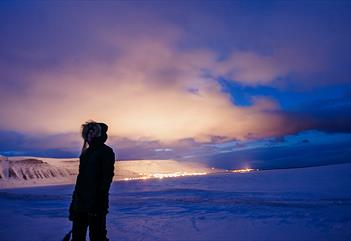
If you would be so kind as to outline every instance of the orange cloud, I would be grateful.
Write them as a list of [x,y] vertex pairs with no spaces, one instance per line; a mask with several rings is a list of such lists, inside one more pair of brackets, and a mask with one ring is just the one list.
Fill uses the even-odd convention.
[[[61,133],[78,131],[80,124],[90,119],[109,123],[109,134],[136,140],[158,140],[162,142],[171,142],[186,138],[192,138],[200,142],[210,141],[212,136],[219,136],[225,139],[242,139],[280,135],[295,131],[297,127],[291,128],[287,127],[288,120],[283,114],[279,114],[279,105],[272,100],[261,97],[254,99],[252,106],[244,107],[237,106],[232,103],[228,94],[221,91],[219,84],[213,79],[203,76],[202,69],[219,68],[220,64],[216,62],[214,53],[206,50],[192,50],[182,51],[176,48],[176,40],[182,36],[181,32],[169,30],[164,36],[156,39],[148,35],[115,37],[103,38],[119,52],[111,61],[89,62],[84,65],[79,65],[69,61],[62,68],[54,70],[39,71],[30,76],[32,82],[25,94],[19,98],[10,95],[8,101],[11,108],[5,108],[0,128],[36,133]],[[229,61],[224,65],[235,66],[253,61],[254,65],[260,65],[254,55],[243,55]],[[277,71],[263,64],[257,71],[266,71],[264,79],[272,79]],[[250,82],[255,79],[254,75],[243,78]],[[245,72],[239,73],[244,76]]]

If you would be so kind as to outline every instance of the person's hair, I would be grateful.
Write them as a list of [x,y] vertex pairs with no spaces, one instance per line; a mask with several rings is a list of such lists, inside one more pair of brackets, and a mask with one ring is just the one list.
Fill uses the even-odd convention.
[[87,140],[88,134],[90,130],[93,130],[96,137],[100,137],[102,133],[102,128],[100,124],[94,121],[89,121],[91,122],[87,122],[84,124],[82,124],[82,129],[81,134],[82,132],[82,138],[85,140]]
[[86,123],[82,124],[81,129],[81,134],[84,141],[81,153],[83,153],[87,148],[87,139],[89,131],[92,130],[94,131],[95,137],[99,137],[98,138],[102,137],[107,139],[107,135],[106,133],[108,129],[108,126],[104,123],[100,123],[90,120],[92,121],[87,121]]

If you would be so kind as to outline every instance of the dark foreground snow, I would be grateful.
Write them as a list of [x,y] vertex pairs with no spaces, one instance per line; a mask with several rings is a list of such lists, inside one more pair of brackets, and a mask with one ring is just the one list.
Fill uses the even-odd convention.
[[[161,179],[114,182],[111,188],[110,199],[110,212],[108,216],[108,230],[111,241],[126,240],[136,241],[141,240],[163,241],[168,240],[321,240],[351,240],[351,163],[331,166],[298,169],[261,171],[249,173],[213,174],[204,176],[182,177],[170,179]],[[71,224],[66,217],[73,185],[0,190],[0,241],[51,241],[60,240],[69,229]]]

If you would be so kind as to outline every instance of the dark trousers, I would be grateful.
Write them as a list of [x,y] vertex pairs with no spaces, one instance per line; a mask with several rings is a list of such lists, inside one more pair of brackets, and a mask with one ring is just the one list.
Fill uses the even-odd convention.
[[86,241],[86,235],[88,226],[89,228],[89,235],[90,241],[108,241],[107,236],[106,238],[107,233],[106,226],[106,214],[93,215],[82,213],[83,214],[76,215],[73,221],[72,234],[72,241]]

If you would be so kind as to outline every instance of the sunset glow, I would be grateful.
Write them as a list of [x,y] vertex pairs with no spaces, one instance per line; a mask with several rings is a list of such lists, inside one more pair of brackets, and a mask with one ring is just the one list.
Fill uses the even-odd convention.
[[23,0],[0,0],[0,213],[0,239],[5,241],[72,240],[129,240],[133,241],[194,240],[208,241],[241,240],[294,240],[326,240],[351,241],[351,0]]
[[[189,3],[173,1],[121,2],[117,1],[105,2],[36,1],[25,3],[6,1],[0,7],[0,110],[0,154],[6,156],[78,157],[82,145],[80,125],[89,120],[108,123],[108,144],[117,149],[119,160],[168,159],[198,161],[219,168],[233,170],[243,165],[242,160],[249,159],[251,168],[268,168],[322,164],[350,160],[351,152],[347,147],[351,142],[351,87],[350,83],[351,41],[349,8],[347,4],[318,1],[314,3],[281,2],[261,3],[254,1],[193,1]],[[331,156],[329,149],[336,150],[338,157]],[[312,156],[310,164],[299,161],[308,162],[303,155]]]

